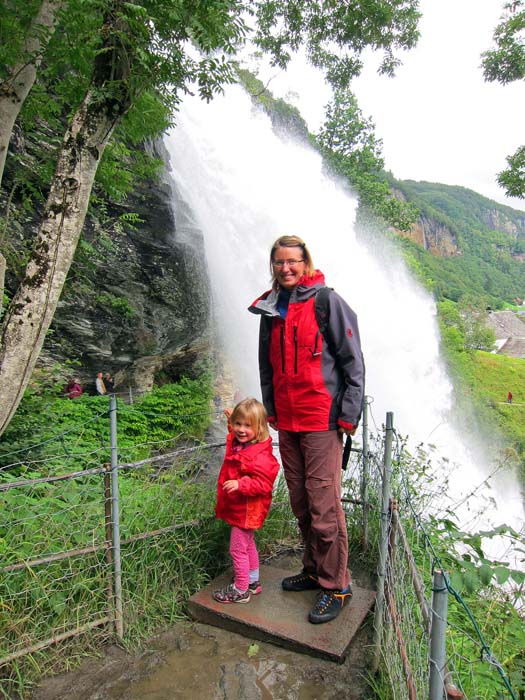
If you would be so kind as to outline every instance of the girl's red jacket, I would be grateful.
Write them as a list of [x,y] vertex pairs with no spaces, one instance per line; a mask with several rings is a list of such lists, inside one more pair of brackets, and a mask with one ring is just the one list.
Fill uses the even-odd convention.
[[[268,513],[272,498],[272,490],[279,468],[279,464],[272,451],[272,442],[271,437],[264,441],[251,444],[237,452],[232,450],[233,433],[229,432],[227,438],[225,458],[219,474],[216,510],[216,516],[231,525],[252,530],[261,528]],[[222,488],[225,481],[234,479],[239,481],[239,490],[227,494]]]

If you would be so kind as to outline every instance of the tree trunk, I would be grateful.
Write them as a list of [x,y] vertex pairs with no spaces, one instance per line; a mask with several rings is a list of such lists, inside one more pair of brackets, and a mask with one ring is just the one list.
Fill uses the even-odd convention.
[[80,237],[98,164],[115,125],[122,114],[114,99],[105,101],[88,91],[66,132],[37,238],[22,281],[5,315],[0,331],[0,436],[8,425],[24,393],[51,322]]
[[[44,45],[54,31],[55,19],[62,2],[55,0],[43,0],[37,14],[33,19],[29,28],[20,59],[11,69],[7,77],[0,85],[0,184],[3,175],[9,143],[14,125],[23,104],[35,81],[37,69],[41,62]],[[42,27],[47,31],[42,33]]]

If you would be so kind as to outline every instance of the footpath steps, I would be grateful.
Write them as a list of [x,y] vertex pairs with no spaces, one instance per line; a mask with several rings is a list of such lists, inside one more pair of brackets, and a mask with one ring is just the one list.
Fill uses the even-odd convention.
[[307,616],[316,599],[317,591],[295,592],[282,591],[281,580],[297,572],[268,566],[261,566],[260,572],[263,591],[260,595],[252,596],[249,604],[222,604],[213,600],[212,591],[228,584],[233,574],[230,570],[213,580],[210,584],[193,595],[189,600],[189,611],[195,620],[237,633],[254,640],[272,643],[288,649],[341,663],[347,655],[351,642],[375,602],[375,592],[353,585],[353,596],[336,620],[318,626],[308,622]]

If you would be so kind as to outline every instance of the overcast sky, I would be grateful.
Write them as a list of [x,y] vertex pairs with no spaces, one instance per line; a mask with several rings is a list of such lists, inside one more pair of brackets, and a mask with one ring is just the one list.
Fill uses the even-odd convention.
[[[364,115],[372,118],[376,126],[376,135],[383,140],[385,167],[399,179],[424,180],[468,187],[486,196],[525,211],[525,201],[505,198],[503,191],[496,183],[496,174],[507,166],[505,158],[525,142],[525,87],[522,81],[505,86],[484,82],[480,67],[480,54],[491,46],[493,32],[501,14],[504,0],[421,0],[420,40],[417,48],[402,55],[403,65],[398,70],[395,78],[380,77],[376,72],[378,60],[372,55],[367,56],[366,67],[361,77],[352,85]],[[330,93],[320,78],[305,74],[304,66],[295,65],[284,75],[274,75],[268,88],[276,95],[285,96],[290,89],[301,93],[297,105],[313,130],[317,128]]]

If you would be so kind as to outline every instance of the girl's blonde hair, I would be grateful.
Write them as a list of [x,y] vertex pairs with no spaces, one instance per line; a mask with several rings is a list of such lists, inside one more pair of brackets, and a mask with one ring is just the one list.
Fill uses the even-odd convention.
[[269,432],[267,420],[267,413],[262,403],[254,398],[246,398],[238,403],[233,410],[229,421],[233,424],[236,419],[244,419],[249,422],[255,434],[255,439],[259,442],[266,440],[269,436]]
[[273,265],[275,254],[278,249],[284,247],[299,247],[302,251],[302,256],[305,263],[305,274],[310,277],[313,277],[315,272],[315,267],[313,263],[312,257],[305,243],[300,237],[293,235],[283,235],[276,240],[271,249],[270,258],[270,268],[272,279],[273,287],[276,291],[279,286],[276,279],[275,271]]

